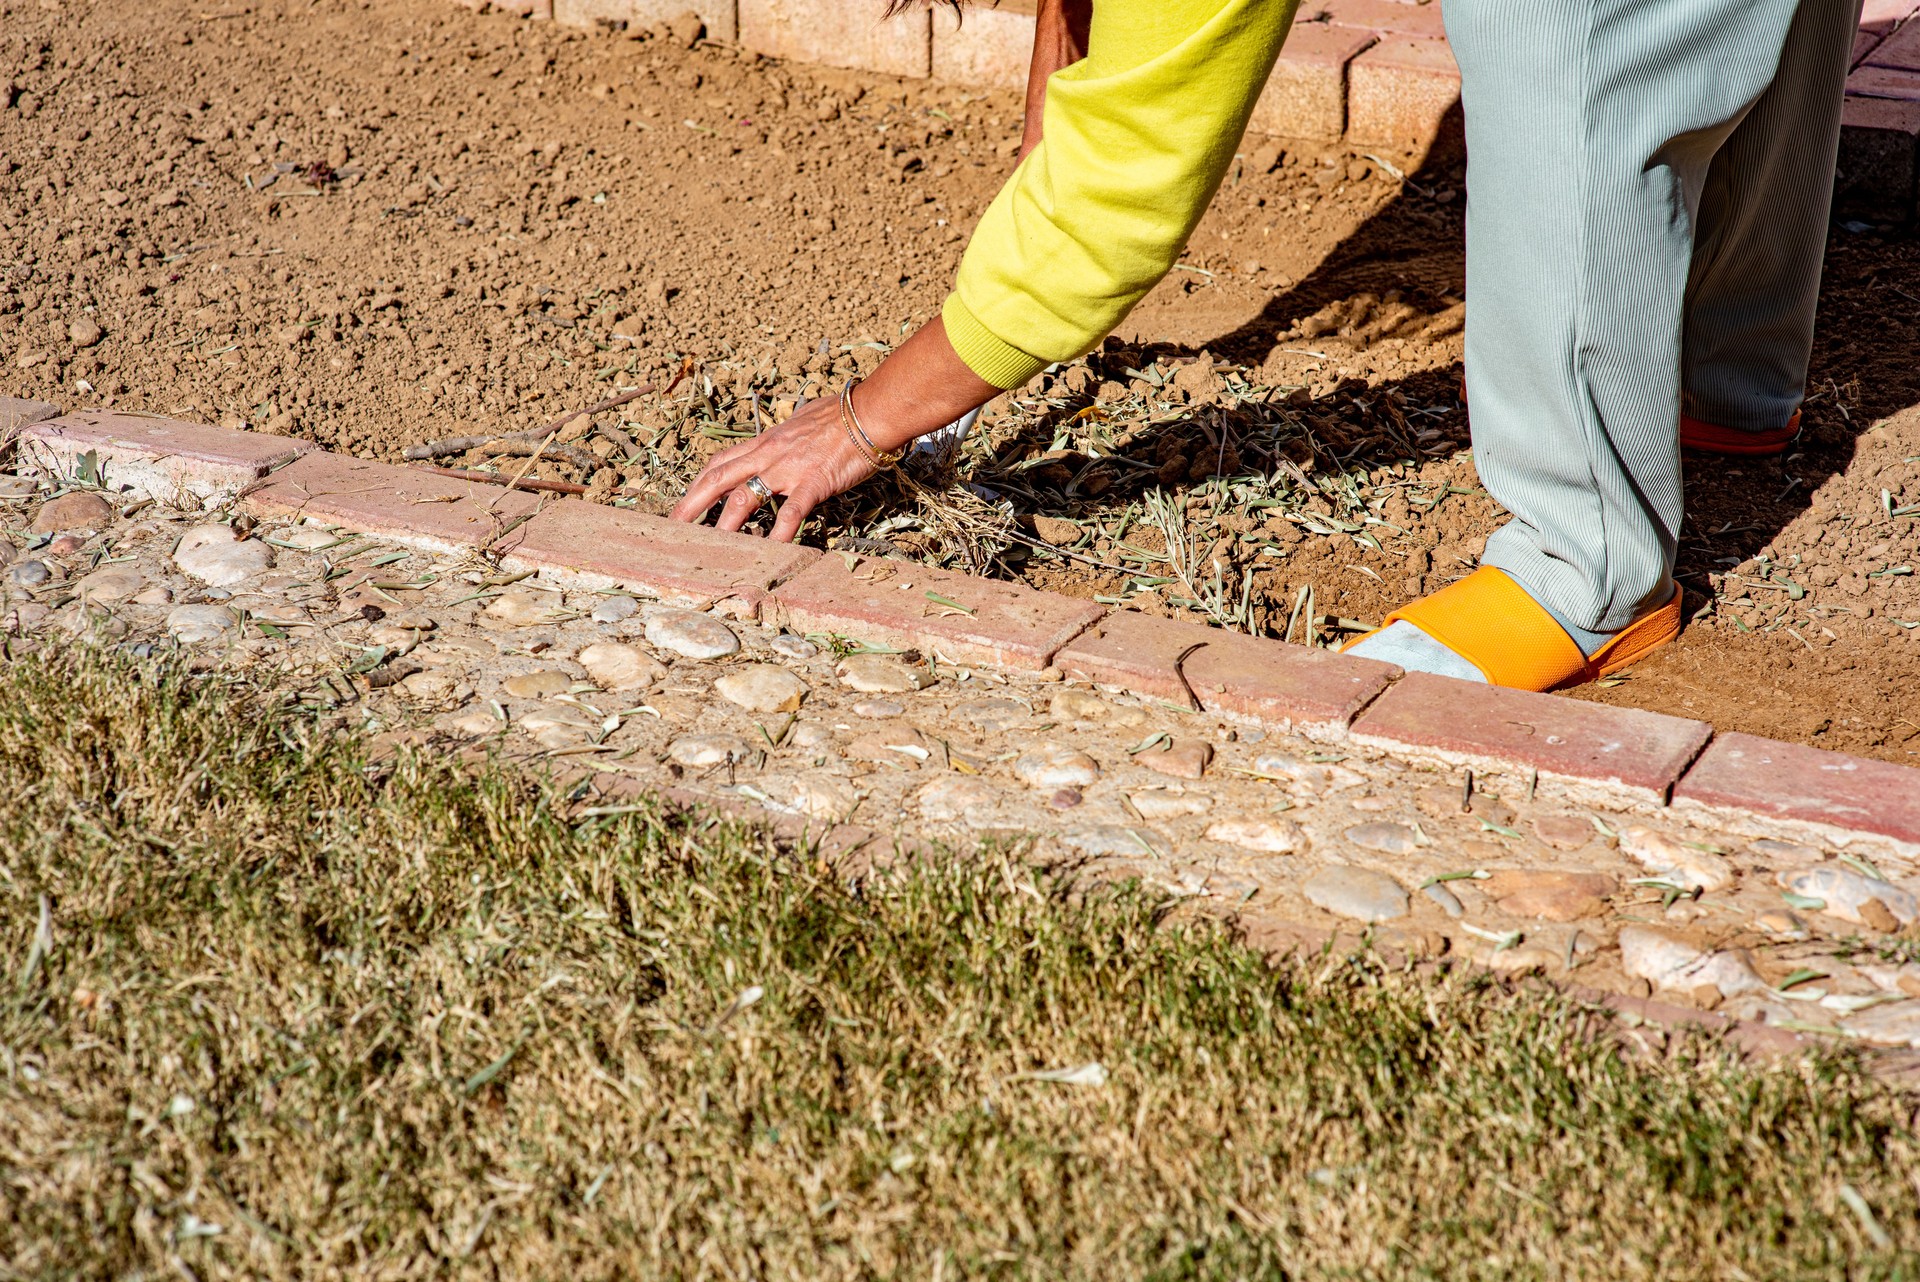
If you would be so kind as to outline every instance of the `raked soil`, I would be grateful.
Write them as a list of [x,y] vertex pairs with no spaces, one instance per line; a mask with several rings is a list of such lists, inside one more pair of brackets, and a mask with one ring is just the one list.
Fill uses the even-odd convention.
[[[693,361],[673,398],[647,397],[562,433],[574,461],[540,461],[533,476],[587,487],[588,497],[660,511],[708,454],[863,368],[940,305],[971,224],[1013,164],[1017,95],[779,64],[677,31],[584,32],[420,1],[174,7],[5,1],[0,7],[0,393],[143,410],[310,438],[336,449],[391,459],[421,441],[526,429]],[[1467,571],[1501,513],[1476,483],[1459,399],[1462,165],[1252,139],[1177,271],[1100,351],[997,403],[957,466],[843,498],[806,537],[1003,575],[1078,595],[1325,644]],[[1920,289],[1920,250],[1907,232],[1843,221],[1833,231],[1804,437],[1785,459],[1740,463],[1692,458],[1681,573],[1695,618],[1678,644],[1616,684],[1575,694],[1906,763],[1920,756]],[[522,465],[481,450],[439,459],[455,467]]]

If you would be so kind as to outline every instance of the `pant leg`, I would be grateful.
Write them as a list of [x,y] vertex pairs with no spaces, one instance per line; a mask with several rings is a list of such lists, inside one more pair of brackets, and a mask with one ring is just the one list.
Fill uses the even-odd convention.
[[1614,631],[1667,595],[1682,507],[1677,431],[1683,316],[1693,254],[1694,218],[1712,159],[1775,78],[1798,0],[1448,0],[1445,21],[1462,73],[1469,167],[1466,354],[1476,463],[1483,483],[1514,518],[1490,539],[1482,562],[1505,570],[1562,621],[1583,629]]
[[1808,0],[1794,16],[1776,77],[1715,156],[1701,197],[1682,345],[1682,411],[1698,419],[1738,430],[1768,431],[1787,424],[1804,392],[1831,202],[1844,87],[1860,6],[1857,0]]

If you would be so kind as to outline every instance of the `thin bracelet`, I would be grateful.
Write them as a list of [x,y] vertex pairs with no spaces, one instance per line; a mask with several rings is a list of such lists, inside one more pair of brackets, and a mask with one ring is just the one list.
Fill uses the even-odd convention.
[[876,467],[887,468],[895,466],[903,456],[904,451],[884,452],[876,446],[860,424],[851,400],[853,381],[849,380],[844,387],[840,398],[846,417],[864,447],[864,451]]

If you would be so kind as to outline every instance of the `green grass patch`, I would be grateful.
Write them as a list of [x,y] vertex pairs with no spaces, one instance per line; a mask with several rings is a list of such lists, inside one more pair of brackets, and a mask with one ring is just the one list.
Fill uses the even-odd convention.
[[990,848],[919,861],[853,885],[759,829],[659,808],[576,821],[561,786],[505,768],[472,772],[430,755],[368,766],[365,738],[324,728],[268,690],[68,653],[0,668],[0,1276],[728,1278],[1890,1278],[1916,1275],[1915,1104],[1841,1054],[1761,1066],[1698,1042],[1661,1057],[1626,1048],[1601,1015],[1544,990],[1385,970],[1364,960],[1267,961],[1213,923],[1169,917],[1151,893],[1047,878]]

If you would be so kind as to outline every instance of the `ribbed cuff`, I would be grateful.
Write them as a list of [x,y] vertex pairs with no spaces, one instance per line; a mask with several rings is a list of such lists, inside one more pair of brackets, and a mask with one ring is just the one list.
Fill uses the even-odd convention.
[[961,359],[982,379],[1003,390],[1019,388],[1043,370],[1052,362],[1032,355],[1007,343],[987,329],[961,301],[956,293],[944,302],[942,317],[947,337]]

